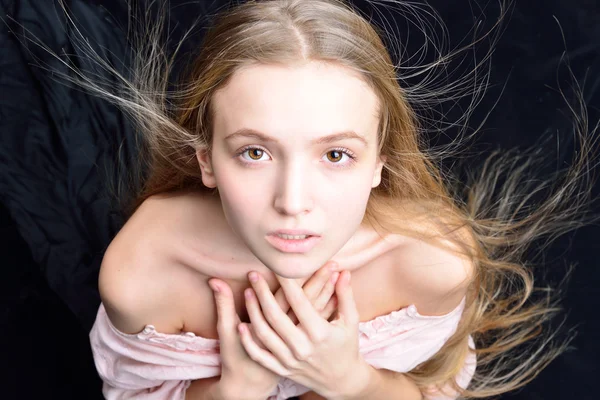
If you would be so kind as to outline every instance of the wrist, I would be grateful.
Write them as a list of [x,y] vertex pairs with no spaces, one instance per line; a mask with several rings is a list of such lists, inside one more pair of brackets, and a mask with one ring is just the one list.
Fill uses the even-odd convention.
[[360,400],[370,398],[373,393],[375,393],[380,384],[382,378],[378,370],[367,363],[363,360],[359,368],[355,369],[356,373],[350,376],[346,385],[342,386],[342,391],[336,395],[326,397],[331,400]]
[[186,390],[185,395],[185,400],[227,400],[223,395],[220,390],[219,381],[219,377],[206,378],[195,380],[190,383]]
[[229,399],[222,389],[222,385],[220,385],[218,381],[215,384],[211,386],[207,393],[207,400],[229,400]]
[[248,395],[248,390],[241,389],[239,390],[235,389],[237,386],[225,384],[221,381],[211,387],[209,399],[212,400],[266,400],[269,396],[262,396]]

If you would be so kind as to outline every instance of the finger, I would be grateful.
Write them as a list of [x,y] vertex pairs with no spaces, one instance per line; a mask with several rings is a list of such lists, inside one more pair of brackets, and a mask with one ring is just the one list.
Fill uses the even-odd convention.
[[[330,317],[337,306],[337,301],[334,300],[335,284],[339,276],[339,272],[334,272],[330,276],[318,297],[316,299],[311,301],[314,307],[324,319],[328,319]],[[299,322],[293,310],[290,309],[287,314],[290,319],[296,326]]]
[[351,275],[350,271],[343,271],[336,285],[336,292],[338,303],[338,319],[343,319],[346,324],[353,325],[358,325],[359,321],[359,316],[354,297],[350,281]]
[[[338,266],[337,262],[331,260],[326,263],[310,277],[310,279],[302,285],[305,294],[309,299],[313,299],[317,298],[322,289],[327,282],[333,271],[337,270]],[[280,287],[276,292],[274,296],[276,300],[283,312],[287,312],[289,316],[293,315],[293,311],[290,310],[290,306],[285,296],[284,290]],[[333,286],[332,291],[333,293]]]
[[263,346],[280,360],[290,360],[293,358],[293,354],[288,347],[279,336],[266,321],[255,294],[253,290],[249,288],[245,290],[246,306],[253,330],[254,336],[261,342]]
[[275,300],[279,306],[282,311],[282,312],[286,313],[290,310],[290,306],[286,298],[282,288],[280,287],[276,292],[274,296]]
[[324,309],[320,313],[323,318],[329,320],[330,318],[335,312],[338,306],[336,296],[334,295],[328,302]]
[[217,329],[220,340],[228,341],[237,340],[236,333],[236,327],[241,321],[236,311],[233,294],[228,284],[222,281],[214,279],[210,279],[208,283],[214,294],[217,312]]
[[336,271],[329,277],[315,301],[313,302],[315,309],[319,311],[323,310],[330,300],[332,296],[335,292],[335,285],[337,281],[340,273]]
[[271,354],[266,350],[260,348],[254,341],[247,328],[247,324],[241,324],[238,330],[240,333],[240,340],[248,356],[254,361],[278,375],[283,377],[289,375],[289,371]]
[[[333,272],[332,270],[337,268],[337,263],[329,261],[326,266],[313,275],[310,282],[303,286],[304,292],[320,315],[325,318],[329,318],[322,312],[330,300],[335,291],[335,283],[339,274],[337,271]],[[293,310],[289,309],[287,315],[296,326],[299,322]],[[305,289],[308,285],[310,289]]]
[[293,311],[293,310],[290,309],[287,314],[288,318],[291,320],[294,325],[298,325],[299,323],[299,322]]
[[[265,349],[266,349],[265,345],[262,342],[257,336],[255,330],[254,332],[254,328],[251,323],[246,323],[248,324],[245,324],[249,330],[249,333],[254,341],[260,348]],[[238,327],[239,329],[239,324]]]
[[[288,347],[297,355],[308,350],[311,344],[309,339],[302,330],[295,326],[283,311],[279,308],[269,287],[263,277],[257,272],[257,281],[251,281],[252,286],[257,297],[265,319],[271,327],[283,340]],[[290,279],[296,287],[299,293],[308,304],[310,310],[316,313],[309,301],[305,297],[298,283]],[[289,294],[285,292],[286,297],[293,307]]]
[[[337,299],[335,293],[329,300],[326,305],[323,309],[319,311],[320,316],[324,319],[329,320],[335,312],[338,306]],[[299,322],[292,310],[289,310],[288,316],[296,326]]]
[[307,332],[311,338],[320,337],[328,327],[327,321],[322,318],[317,310],[313,306],[309,299],[305,296],[303,290],[295,280],[286,278],[276,275],[284,291],[286,297],[291,307],[303,328]]
[[311,276],[311,277],[302,287],[306,297],[312,300],[317,299],[322,290],[327,284],[335,269],[337,269],[337,263],[332,261],[327,262],[327,263]]

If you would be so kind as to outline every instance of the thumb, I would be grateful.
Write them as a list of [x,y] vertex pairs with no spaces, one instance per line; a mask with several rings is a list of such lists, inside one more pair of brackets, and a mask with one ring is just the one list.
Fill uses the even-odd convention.
[[352,288],[350,283],[351,273],[350,271],[343,271],[340,275],[335,287],[338,304],[338,319],[343,318],[344,322],[350,325],[358,325],[359,321],[359,316],[353,294]]
[[242,322],[236,312],[233,294],[228,284],[222,281],[214,279],[210,279],[208,283],[212,290],[215,298],[217,313],[217,329],[220,340],[230,341],[236,339],[237,325]]

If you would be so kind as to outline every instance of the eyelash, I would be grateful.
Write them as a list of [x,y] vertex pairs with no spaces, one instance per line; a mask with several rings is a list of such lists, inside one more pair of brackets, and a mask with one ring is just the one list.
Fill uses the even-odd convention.
[[[347,168],[354,164],[356,160],[356,156],[351,150],[341,147],[337,147],[339,148],[334,148],[327,151],[327,153],[333,151],[337,151],[341,152],[345,154],[349,157],[349,161],[341,166],[335,166],[335,165],[340,163],[330,163],[334,165],[335,168]],[[257,146],[251,145],[243,148],[238,151],[235,156],[237,158],[245,165],[257,164],[254,162],[250,162],[239,158],[244,153],[249,150],[256,149],[260,150],[266,153],[266,150]]]

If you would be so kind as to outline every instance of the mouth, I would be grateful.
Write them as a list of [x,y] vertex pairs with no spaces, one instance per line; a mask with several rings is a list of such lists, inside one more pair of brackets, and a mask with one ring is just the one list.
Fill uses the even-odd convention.
[[298,240],[305,239],[312,236],[316,236],[314,235],[296,235],[280,234],[276,234],[278,235],[273,235],[283,239],[290,240]]
[[309,251],[319,242],[321,238],[320,236],[307,234],[293,235],[278,233],[276,234],[270,234],[266,236],[266,240],[274,247],[284,253],[305,253]]

